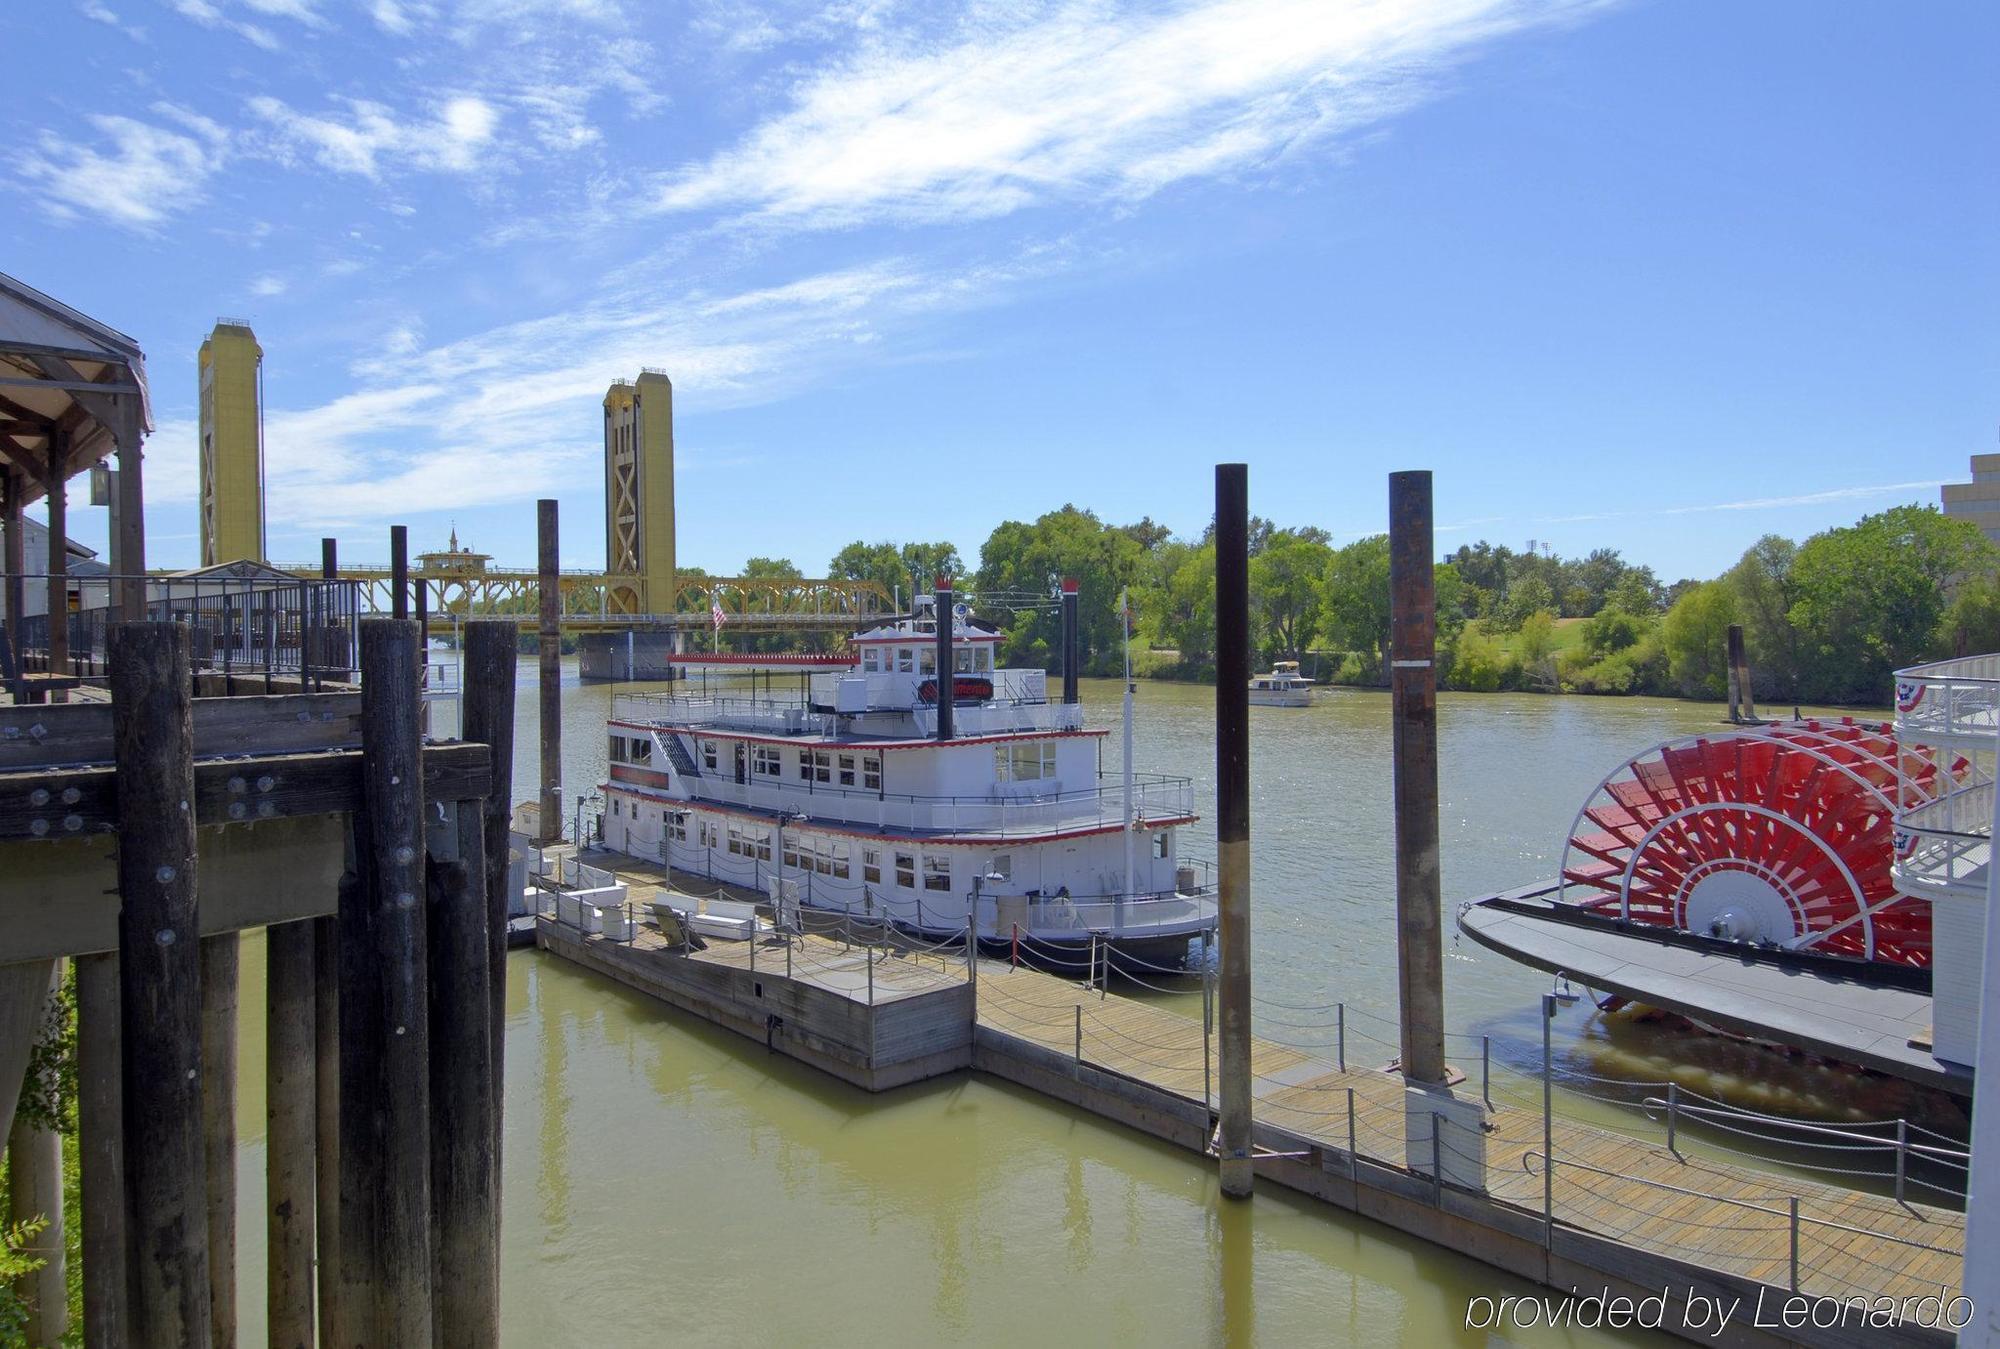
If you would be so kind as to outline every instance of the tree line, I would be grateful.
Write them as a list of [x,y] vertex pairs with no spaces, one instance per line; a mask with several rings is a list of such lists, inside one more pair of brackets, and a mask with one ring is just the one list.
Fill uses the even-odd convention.
[[[2000,650],[2000,556],[1974,524],[1913,503],[1815,534],[1801,543],[1767,534],[1717,577],[1666,582],[1607,546],[1576,557],[1483,542],[1461,546],[1437,561],[1439,670],[1445,688],[1724,697],[1727,628],[1743,625],[1759,698],[1783,702],[1882,703],[1895,668],[1961,652]],[[1002,625],[1004,662],[1055,669],[1061,619],[1047,598],[1062,576],[1080,580],[1080,631],[1085,673],[1113,675],[1122,669],[1121,591],[1133,597],[1135,672],[1160,677],[1211,679],[1214,671],[1214,547],[1211,529],[1187,538],[1147,518],[1122,526],[1069,504],[1031,521],[1004,521],[989,534],[970,578],[984,616]],[[1390,613],[1387,535],[1336,545],[1325,529],[1252,519],[1250,543],[1252,630],[1259,660],[1296,659],[1324,679],[1363,685],[1386,684]],[[828,576],[873,581],[904,597],[966,567],[949,543],[855,543],[835,554]]]

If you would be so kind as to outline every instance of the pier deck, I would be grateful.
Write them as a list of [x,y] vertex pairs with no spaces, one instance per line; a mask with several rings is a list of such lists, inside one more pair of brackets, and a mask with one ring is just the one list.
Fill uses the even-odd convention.
[[[1259,1037],[1251,1045],[1257,1175],[1556,1289],[1707,1297],[1740,1302],[1737,1343],[1945,1345],[1949,1335],[1909,1326],[1873,1328],[1851,1316],[1842,1326],[1752,1332],[1747,1324],[1759,1301],[1770,1317],[1794,1290],[1808,1298],[1950,1298],[1961,1284],[1963,1214],[1861,1191],[1739,1167],[1559,1117],[1553,1121],[1552,1225],[1545,1209],[1542,1112],[1496,1097],[1485,1136],[1486,1190],[1436,1183],[1425,1157],[1408,1157],[1405,1083],[1393,1072],[1340,1067],[1294,1047]],[[970,982],[962,953],[914,947],[894,952],[822,934],[715,943],[688,953],[644,925],[630,943],[587,936],[545,918],[536,925],[542,947],[874,1091],[969,1066],[1204,1154],[1211,1154],[1220,1073],[1199,1019],[1149,999],[1102,993],[1074,979],[984,958]],[[648,880],[621,866],[622,881]]]
[[[1965,1221],[1960,1213],[1673,1153],[1621,1134],[1557,1118],[1554,1123],[1556,1224],[1618,1244],[1637,1257],[1654,1256],[1787,1291],[1792,1279],[1791,1199],[1799,1202],[1798,1289],[1809,1296],[1885,1295],[1900,1299],[1958,1290]],[[1097,993],[1059,976],[984,962],[977,1000],[979,1027],[1198,1105],[1207,1081],[1200,1021],[1139,999]],[[1260,1136],[1274,1130],[1290,1137],[1269,1143],[1273,1152],[1296,1151],[1295,1139],[1321,1154],[1320,1166],[1345,1170],[1332,1156],[1352,1148],[1362,1161],[1401,1169],[1405,1151],[1404,1087],[1401,1077],[1377,1070],[1343,1070],[1294,1048],[1260,1038],[1252,1042],[1253,1095]],[[1532,1231],[1543,1226],[1542,1117],[1502,1102],[1491,1113],[1487,1144],[1489,1217],[1501,1230]],[[1655,1291],[1665,1268],[1655,1261]]]

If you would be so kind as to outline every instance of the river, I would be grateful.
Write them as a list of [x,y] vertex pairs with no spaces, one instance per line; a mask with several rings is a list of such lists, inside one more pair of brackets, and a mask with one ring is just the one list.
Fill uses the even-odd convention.
[[[1074,1343],[1168,1345],[1496,1343],[1463,1327],[1468,1297],[1535,1291],[1476,1263],[1265,1186],[1250,1205],[1220,1204],[1211,1169],[1183,1153],[986,1078],[956,1077],[873,1098],[531,951],[509,959],[502,1332],[507,1345]],[[1259,997],[1300,1010],[1348,1004],[1349,1060],[1390,1057],[1396,998],[1388,697],[1380,692],[1325,690],[1311,709],[1252,708],[1254,970]],[[1439,711],[1444,895],[1452,901],[1551,875],[1574,813],[1597,782],[1627,756],[1661,740],[1716,728],[1718,707],[1659,700],[1445,694]],[[1497,1093],[1539,1092],[1540,1041],[1533,1009],[1548,980],[1447,935],[1447,1016],[1455,1061],[1477,1075],[1480,1035],[1490,1038]],[[263,942],[244,942],[240,1216],[244,1342],[263,1338]],[[1763,1079],[1767,1064],[1643,1028],[1612,1032],[1585,1006],[1560,1019],[1558,1050],[1571,1085],[1695,1060],[1721,1079]],[[1198,802],[1213,803],[1213,689],[1142,682],[1134,737],[1139,768],[1194,777]],[[609,688],[579,685],[566,659],[563,760],[570,800],[603,779]],[[536,796],[534,667],[521,663],[515,800]],[[1258,1032],[1331,1052],[1331,1013],[1266,1008]],[[1088,723],[1116,728],[1119,685],[1084,681]],[[1577,1345],[1632,1342],[1604,1332],[1510,1332],[1510,1344]],[[1567,1091],[1563,1111],[1645,1127],[1629,1110]],[[1204,819],[1183,851],[1213,856],[1212,824]],[[1106,770],[1118,769],[1116,734],[1106,738]]]

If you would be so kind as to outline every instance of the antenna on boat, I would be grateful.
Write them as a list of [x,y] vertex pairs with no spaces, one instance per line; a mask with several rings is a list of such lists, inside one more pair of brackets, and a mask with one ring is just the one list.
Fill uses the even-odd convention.
[[1122,926],[1125,906],[1132,894],[1134,877],[1133,796],[1134,784],[1133,741],[1134,689],[1131,665],[1131,619],[1129,591],[1127,587],[1121,591],[1119,610],[1124,641],[1123,743],[1123,798],[1124,882],[1119,901],[1118,923]]

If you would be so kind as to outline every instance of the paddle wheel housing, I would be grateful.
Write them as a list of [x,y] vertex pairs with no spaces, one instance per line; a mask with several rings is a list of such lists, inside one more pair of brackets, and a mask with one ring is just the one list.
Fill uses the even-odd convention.
[[1566,900],[1610,917],[1731,940],[1918,966],[1931,964],[1931,904],[1900,889],[1894,876],[1898,813],[1940,797],[1969,771],[1964,759],[1902,744],[1888,724],[1843,719],[1781,723],[1668,742],[1631,759],[1603,780],[1578,813],[1565,848],[1560,876]]

